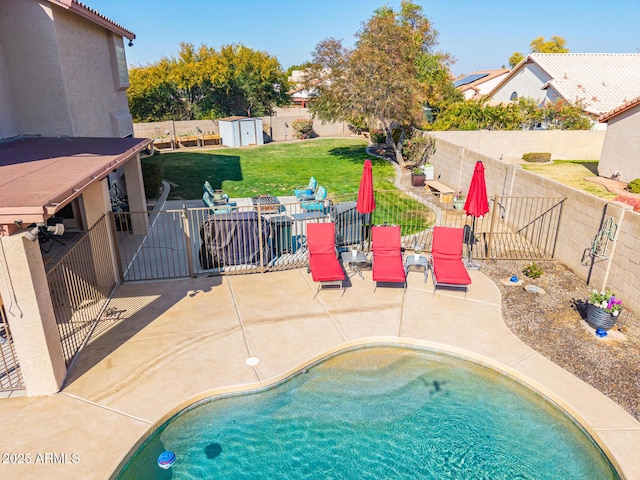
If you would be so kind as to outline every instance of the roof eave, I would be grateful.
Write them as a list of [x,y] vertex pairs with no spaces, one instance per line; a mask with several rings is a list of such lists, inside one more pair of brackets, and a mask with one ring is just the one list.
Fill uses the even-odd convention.
[[628,110],[640,105],[640,96],[622,105],[617,107],[610,111],[603,114],[598,117],[598,121],[601,123],[606,123],[612,118]]
[[68,10],[91,21],[116,34],[131,40],[135,39],[136,35],[131,31],[118,24],[91,8],[76,0],[47,0],[51,3],[60,7]]

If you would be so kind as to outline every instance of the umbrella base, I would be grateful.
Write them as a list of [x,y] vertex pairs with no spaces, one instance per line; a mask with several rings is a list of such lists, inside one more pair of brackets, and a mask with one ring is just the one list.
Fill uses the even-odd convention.
[[464,265],[467,270],[479,270],[481,267],[481,265],[473,260],[466,259],[462,261]]

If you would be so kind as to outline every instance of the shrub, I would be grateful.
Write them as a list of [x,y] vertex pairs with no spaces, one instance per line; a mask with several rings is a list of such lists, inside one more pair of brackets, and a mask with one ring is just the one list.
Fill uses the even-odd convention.
[[146,196],[148,199],[152,199],[156,198],[160,191],[162,185],[163,175],[163,165],[161,155],[155,155],[153,156],[141,159],[141,163],[144,187]]
[[431,156],[435,154],[436,149],[435,144],[435,138],[429,135],[416,135],[415,137],[409,138],[404,140],[402,146],[402,154],[406,161],[416,167],[424,165]]
[[297,119],[292,121],[292,127],[294,131],[294,137],[298,139],[305,139],[310,138],[313,130],[313,119]]
[[638,178],[628,183],[627,188],[628,191],[632,193],[640,193],[640,178]]
[[384,131],[380,129],[375,129],[370,132],[371,136],[371,139],[372,143],[380,144],[381,143],[385,143],[386,141],[386,135]]
[[543,273],[543,270],[541,266],[540,266],[535,262],[531,262],[530,264],[524,267],[523,272],[524,275],[530,278],[535,279],[539,278]]
[[538,163],[549,162],[551,159],[551,153],[532,152],[523,154],[522,159],[525,161],[533,163]]

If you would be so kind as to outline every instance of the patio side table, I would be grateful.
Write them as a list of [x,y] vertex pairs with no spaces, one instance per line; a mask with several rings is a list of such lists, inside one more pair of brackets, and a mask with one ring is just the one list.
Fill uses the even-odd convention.
[[343,263],[347,266],[347,271],[349,278],[357,274],[364,280],[364,277],[357,264],[368,263],[368,258],[365,252],[359,252],[354,256],[351,251],[341,252],[341,259]]
[[428,258],[424,255],[420,255],[410,254],[405,257],[404,262],[405,278],[408,273],[410,267],[415,266],[424,268],[424,283],[426,283],[428,278],[429,264]]

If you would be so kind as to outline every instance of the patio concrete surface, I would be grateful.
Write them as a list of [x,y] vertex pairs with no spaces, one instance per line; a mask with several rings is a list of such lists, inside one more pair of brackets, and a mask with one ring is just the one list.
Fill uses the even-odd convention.
[[[117,312],[96,329],[101,333],[86,346],[64,391],[53,396],[36,398],[23,397],[0,400],[3,425],[0,434],[3,456],[0,471],[1,479],[108,479],[152,430],[186,405],[216,393],[250,389],[272,383],[322,357],[347,346],[379,342],[414,344],[451,352],[496,367],[533,385],[581,420],[627,479],[640,479],[640,423],[611,400],[531,349],[510,332],[502,320],[500,290],[479,271],[470,271],[473,283],[466,297],[463,292],[440,289],[434,294],[431,277],[425,284],[423,272],[409,272],[406,294],[402,288],[379,286],[375,292],[370,270],[363,270],[364,278],[352,276],[344,293],[338,288],[323,288],[314,299],[316,286],[305,269],[271,273],[122,284],[108,307]],[[259,363],[253,367],[245,364],[248,357],[258,357]]]

